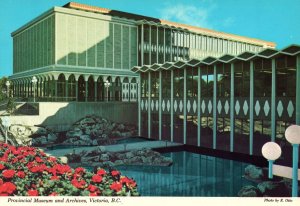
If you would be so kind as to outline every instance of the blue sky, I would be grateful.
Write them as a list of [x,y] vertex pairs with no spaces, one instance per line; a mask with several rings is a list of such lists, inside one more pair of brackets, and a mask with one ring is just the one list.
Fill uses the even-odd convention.
[[[84,3],[96,6],[149,16],[193,25],[230,33],[271,41],[277,43],[277,48],[280,49],[292,43],[300,44],[300,28],[299,24],[300,16],[300,0],[76,0],[76,2]],[[26,23],[54,6],[61,6],[69,2],[69,0],[6,0],[1,2],[0,15],[0,77],[12,74],[12,66],[13,62],[12,49],[12,40],[10,33],[17,29]]]

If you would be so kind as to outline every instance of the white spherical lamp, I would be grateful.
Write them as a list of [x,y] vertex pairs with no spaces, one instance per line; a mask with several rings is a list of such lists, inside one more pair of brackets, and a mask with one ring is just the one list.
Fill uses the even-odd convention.
[[285,132],[285,137],[289,143],[290,142],[292,144],[300,144],[300,126],[296,125],[292,125],[288,127]]
[[268,142],[264,144],[262,148],[262,153],[265,158],[269,160],[274,161],[280,157],[281,156],[281,152],[282,152],[280,147],[277,143],[273,142]]

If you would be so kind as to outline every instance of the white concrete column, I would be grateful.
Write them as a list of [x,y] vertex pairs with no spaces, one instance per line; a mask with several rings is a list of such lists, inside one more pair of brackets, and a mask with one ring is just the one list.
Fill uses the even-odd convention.
[[140,106],[141,102],[141,79],[142,81],[141,77],[141,73],[139,73],[138,90],[138,133],[140,137],[141,135],[141,120],[142,122],[141,117],[141,104]]
[[171,131],[171,140],[173,143],[174,137],[174,72],[172,68],[171,73],[171,97],[170,101],[171,103],[170,110],[171,116],[170,114],[171,122],[171,127],[170,125]]
[[214,80],[213,85],[213,149],[216,149],[217,131],[217,105],[216,107],[217,103],[217,67],[218,66],[214,65],[214,73],[213,82]]
[[78,79],[76,79],[75,83],[76,81],[76,102],[78,102]]
[[159,140],[163,139],[162,138],[162,105],[161,107],[162,103],[162,72],[160,69],[159,74]]
[[234,73],[234,63],[231,63],[231,78],[230,83],[231,81],[230,88],[230,151],[233,152],[234,148],[234,127],[235,122],[234,105]]
[[148,95],[149,93],[148,98],[148,138],[151,138],[151,105],[150,107],[151,101],[151,72],[148,72]]
[[149,65],[153,64],[151,63],[152,61],[151,57],[152,51],[151,49],[152,45],[151,40],[152,42],[152,38],[151,34],[152,34],[151,30],[152,28],[150,24],[149,27]]
[[198,83],[197,87],[198,85],[197,98],[197,122],[198,120],[197,129],[197,146],[200,146],[201,144],[201,100],[202,102],[201,93],[201,70],[199,66],[198,68],[198,82],[196,83]]
[[142,24],[141,27],[141,66],[144,65],[144,24]]
[[159,44],[158,43],[159,37],[158,39],[159,31],[158,33],[159,30],[157,25],[157,37],[156,42],[157,40],[156,45],[156,63],[158,63],[158,58],[159,54],[158,50],[159,52],[158,47]]
[[88,102],[88,80],[85,80],[85,102]]
[[97,102],[97,78],[95,78],[94,81],[94,101]]
[[165,59],[166,54],[166,50],[165,37],[165,29],[164,27],[163,34],[163,43],[164,41],[163,50],[163,61],[166,62],[166,57]]
[[299,125],[300,125],[300,55],[297,55],[296,60],[296,108],[295,106],[296,110],[296,124]]
[[65,101],[69,101],[68,96],[69,98],[69,92],[68,87],[69,89],[68,84],[68,79],[66,79],[65,82]]
[[250,101],[249,106],[250,124],[249,133],[250,137],[249,142],[249,154],[252,155],[253,155],[253,142],[254,124],[254,65],[253,61],[250,61]]
[[184,71],[184,87],[183,104],[183,118],[184,116],[183,123],[183,130],[184,144],[186,144],[187,140],[186,141],[187,135],[187,73],[186,69],[187,69],[185,66]]
[[275,69],[276,65],[275,59],[272,59],[272,76],[271,93],[271,133],[271,140],[274,141],[275,141],[276,135],[276,67]]

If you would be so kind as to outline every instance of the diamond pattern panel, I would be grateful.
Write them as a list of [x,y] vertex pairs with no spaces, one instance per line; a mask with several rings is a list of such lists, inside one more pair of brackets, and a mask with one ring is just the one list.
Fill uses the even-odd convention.
[[256,116],[259,116],[260,111],[261,107],[260,109],[260,104],[258,100],[257,100],[255,104],[255,112]]
[[264,106],[263,110],[264,109],[265,116],[268,116],[270,109],[269,103],[266,99]]
[[169,113],[170,109],[170,101],[168,99],[167,104],[167,110]]
[[176,112],[178,107],[177,102],[177,100],[175,100],[174,103],[174,111]]
[[190,100],[188,100],[187,103],[187,112],[190,112],[191,106]]
[[165,102],[163,99],[162,104],[162,111],[165,111],[165,105],[166,107]]
[[206,101],[202,100],[201,109],[202,109],[202,113],[205,113],[206,105],[205,106],[205,102]]
[[217,109],[219,114],[221,114],[222,108],[222,104],[220,100],[218,102]]
[[240,110],[240,104],[238,100],[237,100],[235,105],[235,109],[236,115],[238,115]]
[[212,103],[210,99],[208,105],[208,110],[209,114],[211,114],[212,108]]
[[247,102],[248,101],[244,101],[243,109],[244,113],[244,115],[247,115],[248,111],[248,107],[249,109]]
[[182,112],[183,106],[183,101],[181,99],[179,105],[180,112]]
[[229,104],[227,100],[226,101],[224,107],[225,113],[228,114],[229,110],[230,106],[229,108]]
[[142,99],[141,104],[141,110],[145,109],[144,108],[144,101]]
[[284,110],[283,106],[282,101],[279,101],[277,107],[278,116],[281,117],[283,113],[283,108]]
[[287,108],[287,110],[289,117],[292,117],[293,116],[294,108],[292,101],[289,101]]
[[194,113],[195,113],[197,109],[197,105],[196,100],[194,100],[193,105],[193,109]]

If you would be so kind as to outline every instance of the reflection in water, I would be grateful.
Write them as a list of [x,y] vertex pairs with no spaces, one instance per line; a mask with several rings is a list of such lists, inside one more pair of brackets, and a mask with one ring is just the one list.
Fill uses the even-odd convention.
[[164,155],[173,159],[174,163],[171,167],[147,166],[121,166],[117,167],[123,175],[133,178],[137,181],[139,193],[143,196],[202,196],[206,197],[213,196],[222,196],[224,197],[237,196],[238,191],[243,187],[241,186],[252,184],[242,177],[246,163],[239,162],[208,156],[186,152],[173,152],[164,154]]

